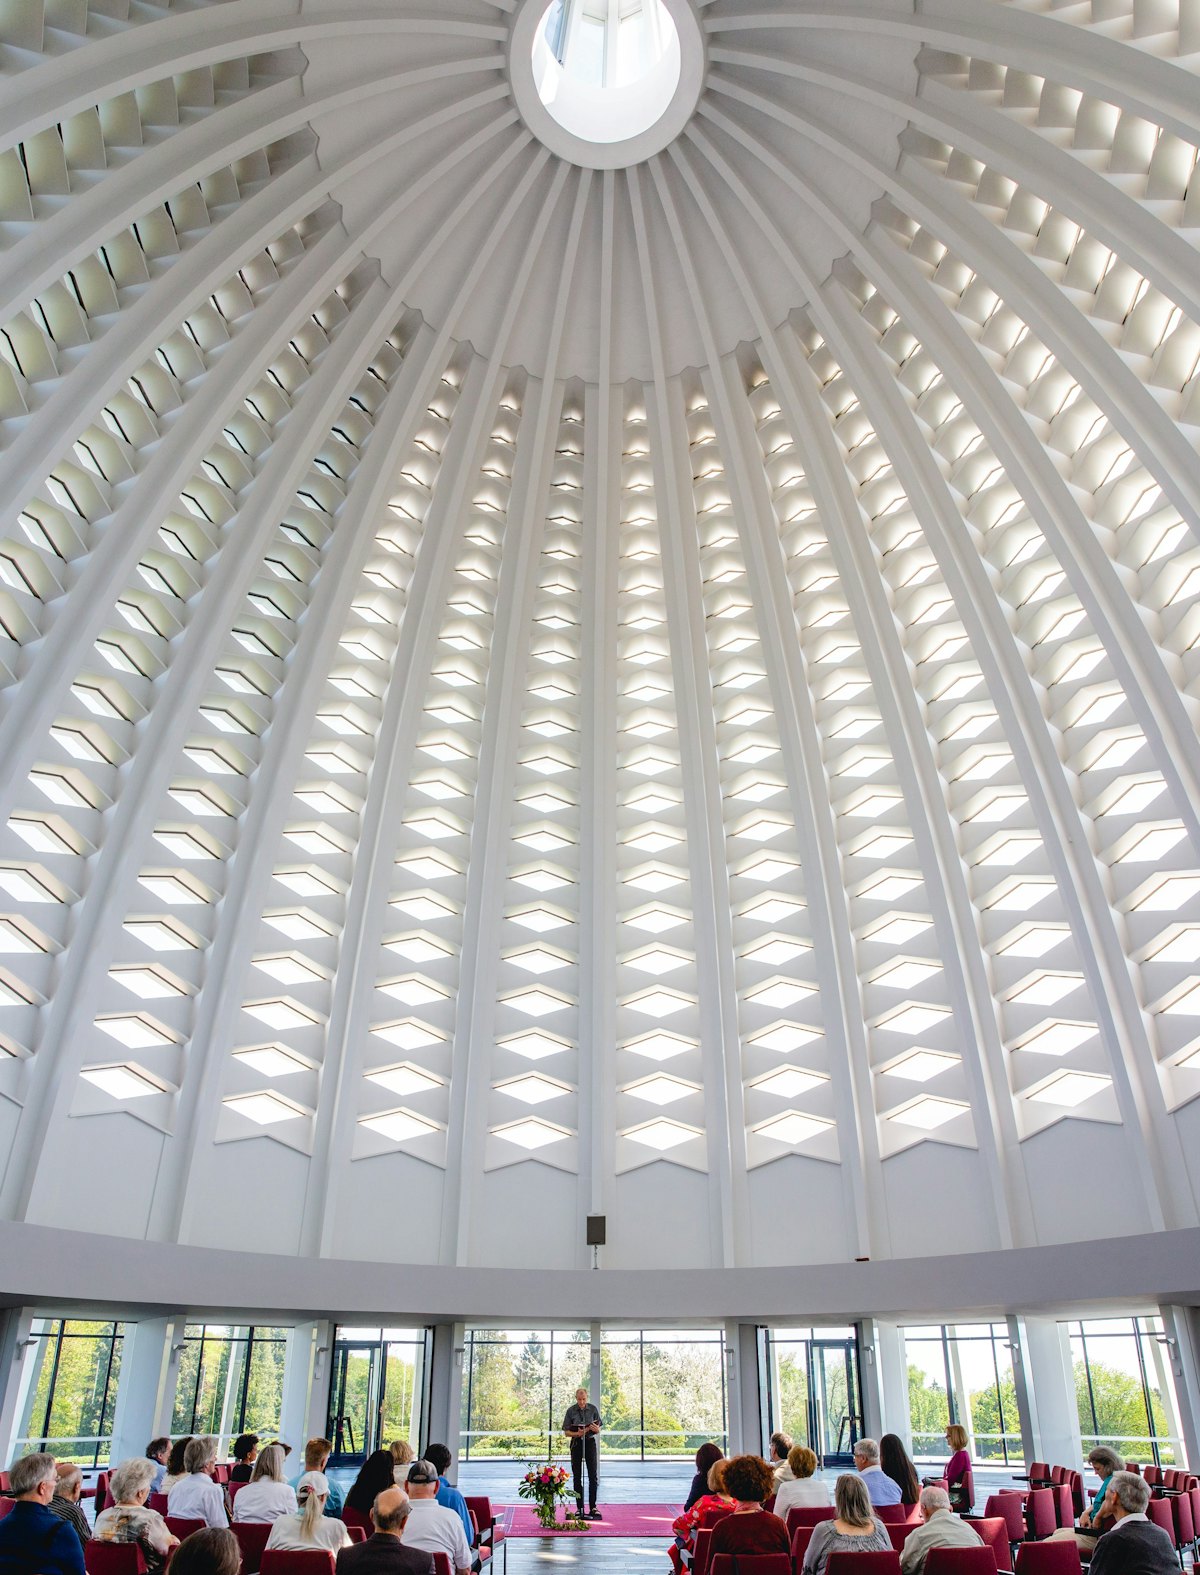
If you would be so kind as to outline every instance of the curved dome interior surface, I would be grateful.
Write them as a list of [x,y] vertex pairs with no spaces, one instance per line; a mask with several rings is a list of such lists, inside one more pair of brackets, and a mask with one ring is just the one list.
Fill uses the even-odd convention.
[[[583,1215],[607,1215],[609,1267],[756,1267],[1013,1247],[1196,1225],[1200,1167],[1200,549],[1197,0],[790,0],[693,3],[706,38],[705,80],[694,117],[664,153],[624,170],[587,170],[559,159],[525,127],[508,83],[513,0],[18,1],[0,6],[4,324],[0,347],[0,1130],[6,1219],[76,1225],[80,1175],[103,1178],[105,1230],[151,1240],[442,1265],[584,1266]],[[916,1199],[949,1200],[932,1239]],[[1078,1181],[1105,1177],[1105,1210]]]

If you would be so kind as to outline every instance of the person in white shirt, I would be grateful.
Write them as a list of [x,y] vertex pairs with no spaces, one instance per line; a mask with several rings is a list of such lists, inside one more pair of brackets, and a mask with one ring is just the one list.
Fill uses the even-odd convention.
[[250,1482],[239,1489],[233,1500],[233,1518],[235,1522],[272,1522],[281,1516],[298,1514],[298,1505],[295,1491],[283,1478],[284,1453],[280,1445],[274,1444],[262,1449],[257,1457]]
[[471,1575],[472,1553],[459,1516],[435,1502],[440,1479],[436,1467],[428,1460],[416,1460],[410,1468],[407,1480],[407,1491],[412,1505],[404,1531],[404,1542],[406,1546],[427,1552],[447,1554],[456,1575]]
[[943,1489],[927,1485],[921,1491],[919,1502],[923,1523],[907,1535],[901,1555],[902,1575],[922,1575],[928,1553],[933,1547],[973,1547],[982,1545],[982,1539],[966,1520],[952,1512],[949,1494]]
[[789,1509],[801,1507],[828,1507],[833,1503],[829,1485],[813,1476],[818,1464],[815,1452],[803,1445],[795,1445],[788,1451],[787,1463],[790,1475],[778,1483],[773,1513],[786,1522]]
[[791,1472],[788,1463],[788,1455],[793,1446],[793,1440],[790,1434],[782,1431],[776,1431],[770,1436],[768,1464],[772,1467],[776,1487],[791,1477]]
[[324,1513],[329,1491],[328,1479],[321,1472],[305,1472],[295,1490],[299,1513],[281,1515],[273,1521],[266,1545],[268,1550],[305,1551],[324,1549],[336,1555],[342,1548],[351,1546],[351,1539],[344,1523],[339,1519],[327,1518]]
[[184,1474],[170,1489],[168,1495],[168,1514],[174,1518],[202,1520],[208,1526],[225,1530],[230,1523],[224,1492],[214,1480],[218,1440],[211,1436],[192,1438],[187,1446],[184,1456]]

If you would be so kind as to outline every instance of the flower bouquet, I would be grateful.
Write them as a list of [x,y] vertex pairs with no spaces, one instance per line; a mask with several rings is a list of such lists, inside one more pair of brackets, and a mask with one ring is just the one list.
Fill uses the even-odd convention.
[[548,1461],[542,1464],[532,1463],[518,1485],[519,1498],[533,1501],[537,1519],[543,1528],[585,1532],[589,1529],[588,1522],[575,1514],[565,1514],[561,1526],[557,1520],[557,1508],[559,1501],[567,1501],[571,1498],[570,1479],[566,1469]]

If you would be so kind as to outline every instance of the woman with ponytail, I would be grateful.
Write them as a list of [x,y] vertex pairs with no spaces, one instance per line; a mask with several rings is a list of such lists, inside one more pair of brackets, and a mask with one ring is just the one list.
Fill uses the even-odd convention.
[[340,1519],[326,1518],[324,1512],[329,1492],[329,1482],[323,1473],[310,1471],[301,1476],[296,1488],[299,1513],[279,1516],[272,1524],[266,1548],[293,1551],[327,1550],[334,1554],[351,1542],[346,1526]]

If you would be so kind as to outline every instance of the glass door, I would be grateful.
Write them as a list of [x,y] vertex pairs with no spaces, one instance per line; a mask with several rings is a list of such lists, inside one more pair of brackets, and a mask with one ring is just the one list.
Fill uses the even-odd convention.
[[853,1446],[860,1435],[861,1419],[859,1412],[856,1377],[855,1344],[850,1341],[815,1341],[810,1346],[810,1435],[812,1446],[825,1466],[850,1465],[853,1461]]
[[332,1464],[347,1464],[364,1459],[378,1447],[380,1416],[380,1349],[378,1345],[353,1345],[339,1342],[335,1345],[327,1436],[333,1441]]

